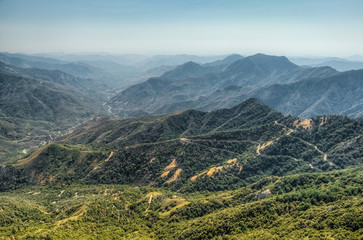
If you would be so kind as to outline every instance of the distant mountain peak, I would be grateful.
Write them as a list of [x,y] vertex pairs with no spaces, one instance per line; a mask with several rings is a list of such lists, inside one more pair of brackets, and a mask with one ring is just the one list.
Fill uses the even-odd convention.
[[229,66],[226,70],[228,71],[239,72],[240,70],[245,71],[243,70],[255,68],[262,69],[266,72],[281,71],[281,72],[288,71],[293,69],[298,68],[298,66],[288,60],[286,57],[282,56],[273,56],[259,53],[254,55],[253,55],[236,61]]
[[192,61],[189,61],[179,66],[185,69],[188,68],[201,68],[201,65],[198,64]]
[[246,57],[249,59],[261,61],[263,60],[276,61],[286,62],[294,66],[298,66],[296,65],[290,61],[287,57],[283,56],[278,56],[268,55],[260,53],[257,53],[257,54]]
[[173,78],[177,79],[182,78],[197,77],[201,75],[205,72],[203,67],[195,62],[189,61],[185,63],[174,68],[174,69],[163,74],[161,77],[166,78]]
[[274,110],[272,109],[266,105],[262,103],[256,98],[251,98],[244,100],[244,101],[230,109],[234,109],[238,110],[243,109],[243,110],[249,108],[264,108],[272,110],[270,111]]

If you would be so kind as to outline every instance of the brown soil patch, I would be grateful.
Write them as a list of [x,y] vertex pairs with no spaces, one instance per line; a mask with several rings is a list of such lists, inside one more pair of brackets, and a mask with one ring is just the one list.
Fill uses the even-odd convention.
[[163,169],[165,170],[163,171],[169,171],[175,168],[176,166],[177,168],[177,163],[176,159],[173,159],[171,163]]
[[167,181],[166,182],[166,183],[170,183],[178,180],[180,174],[182,170],[183,169],[177,169],[173,176]]
[[296,120],[294,123],[294,125],[296,128],[301,127],[305,129],[308,129],[309,130],[313,128],[313,123],[312,119],[303,119],[302,121]]

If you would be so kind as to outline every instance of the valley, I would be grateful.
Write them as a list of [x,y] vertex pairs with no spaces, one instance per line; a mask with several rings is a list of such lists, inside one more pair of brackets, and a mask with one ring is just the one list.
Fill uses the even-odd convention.
[[[0,130],[1,154],[0,177],[0,239],[262,239],[358,239],[362,234],[362,196],[363,126],[361,100],[362,70],[339,72],[330,67],[302,67],[294,64],[286,58],[259,54],[246,57],[232,55],[206,63],[187,62],[173,67],[165,67],[161,75],[129,82],[130,86],[115,83],[111,86],[107,76],[90,78],[86,75],[65,70],[66,60],[52,60],[36,56],[37,61],[52,62],[44,69],[31,57],[3,55],[7,63],[0,63]],[[155,70],[141,70],[153,74],[161,71],[155,60],[149,60],[134,65],[152,66]],[[173,56],[170,61],[183,61],[190,56]],[[110,70],[111,66],[102,61],[102,68]],[[87,64],[100,61],[87,59]],[[165,56],[158,58],[165,62]]]
[[0,0],[0,240],[313,240],[363,240],[363,0],[245,1],[225,0],[92,0],[88,1]]

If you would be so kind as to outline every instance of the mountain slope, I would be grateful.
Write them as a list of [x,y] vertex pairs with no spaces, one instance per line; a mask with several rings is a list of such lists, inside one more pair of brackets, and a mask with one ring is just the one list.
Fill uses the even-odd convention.
[[221,66],[220,65],[209,67],[208,67],[204,65],[203,66],[196,63],[190,61],[182,65],[176,66],[173,70],[166,72],[160,76],[160,78],[169,79],[178,79],[197,78],[203,76],[203,75],[217,72],[221,71],[220,67],[217,66]]
[[259,99],[270,106],[284,113],[303,117],[307,117],[325,114],[339,114],[348,115],[354,117],[359,117],[363,116],[363,70],[358,70],[354,71],[344,72],[328,78],[307,80],[287,85],[275,85],[262,89],[251,95]]
[[266,122],[283,118],[283,115],[262,104],[256,99],[250,99],[230,109],[223,109],[211,112],[203,112],[195,110],[186,110],[166,115],[141,117],[122,120],[101,118],[85,124],[85,127],[81,126],[71,134],[65,137],[67,142],[86,143],[94,142],[98,146],[110,145],[121,146],[122,141],[129,145],[162,141],[199,134],[204,134],[217,131],[222,131],[228,129],[250,127],[254,125],[264,124]]
[[35,152],[27,158],[20,161],[16,166],[24,171],[23,176],[27,176],[27,181],[34,184],[82,182],[91,183],[114,183],[163,186],[183,192],[206,190],[214,191],[233,188],[254,182],[265,176],[281,176],[302,172],[317,172],[343,168],[363,164],[362,146],[363,124],[362,119],[353,119],[331,116],[304,120],[285,116],[260,103],[255,99],[250,99],[233,108],[209,112],[191,110],[165,115],[122,120],[103,118],[95,119],[82,125],[71,133],[58,139],[57,144],[51,144]]
[[207,96],[202,97],[194,101],[178,102],[164,105],[154,112],[159,113],[167,112],[186,107],[190,107],[203,110],[210,110],[216,108],[228,107],[250,97],[257,98],[264,103],[283,113],[301,117],[309,117],[327,114],[341,114],[353,117],[359,117],[363,116],[362,108],[363,90],[362,91],[363,78],[363,70],[357,70],[340,73],[329,77],[323,77],[324,73],[320,78],[309,78],[295,83],[285,84],[276,84],[254,90],[246,93],[242,87],[232,86],[217,91]]
[[0,63],[0,139],[1,143],[0,152],[0,161],[9,161],[18,158],[22,155],[27,154],[31,149],[51,140],[53,136],[95,115],[104,114],[104,110],[102,104],[105,97],[104,88],[95,81],[90,79],[83,79],[58,71],[47,70],[30,68],[24,69]]
[[[129,115],[133,116],[157,113],[157,114],[177,111],[188,108],[193,108],[205,110],[214,110],[223,107],[230,107],[244,99],[231,102],[229,98],[245,94],[254,89],[270,85],[276,83],[286,83],[295,82],[308,77],[318,77],[331,76],[337,72],[329,67],[319,68],[302,68],[290,62],[284,57],[269,56],[261,54],[257,54],[246,58],[239,59],[227,66],[220,62],[223,65],[200,65],[191,62],[181,65],[157,78],[152,78],[142,83],[130,87],[113,97],[109,102],[112,107],[114,112],[123,115]],[[220,97],[219,102],[225,104],[222,106],[213,102],[208,102],[199,104],[195,101],[208,101],[209,96],[214,94],[219,91],[222,91],[226,88],[239,89],[235,92],[230,92],[223,97]]]
[[35,120],[58,121],[58,122],[73,121],[78,118],[83,118],[89,115],[97,109],[91,102],[91,100],[79,95],[77,92],[72,92],[65,89],[60,89],[51,84],[37,80],[24,77],[13,76],[4,74],[0,74],[1,93],[0,91],[1,115],[7,117],[13,117],[30,119]]
[[84,123],[72,132],[59,138],[56,143],[48,144],[33,152],[30,156],[12,165],[0,166],[0,235],[15,239],[76,239],[94,237],[102,238],[149,239],[210,239],[227,238],[246,239],[297,238],[320,239],[324,237],[342,239],[358,239],[362,234],[362,210],[363,118],[353,119],[342,116],[323,116],[310,119],[287,117],[254,99],[249,99],[230,109],[223,109],[211,112],[188,110],[165,115],[124,119],[96,118]]
[[93,79],[89,79],[77,77],[58,70],[49,70],[37,68],[21,68],[10,65],[0,62],[0,72],[5,74],[24,77],[41,80],[45,81],[52,84],[55,84],[60,87],[74,90],[84,94],[86,93],[92,95],[97,95],[98,97],[102,97],[103,93],[101,92],[106,90],[105,86],[99,82]]

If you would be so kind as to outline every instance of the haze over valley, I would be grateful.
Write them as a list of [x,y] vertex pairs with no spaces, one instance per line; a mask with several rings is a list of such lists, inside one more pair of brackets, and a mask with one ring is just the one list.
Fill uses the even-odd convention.
[[363,235],[363,58],[361,22],[362,1],[352,0],[288,2],[284,1],[163,1],[79,1],[5,0],[0,2],[0,239],[360,239]]

